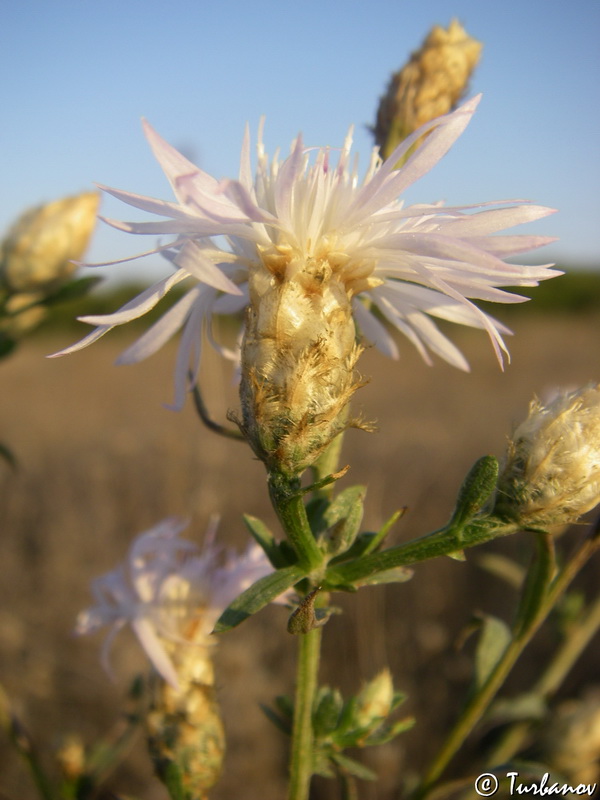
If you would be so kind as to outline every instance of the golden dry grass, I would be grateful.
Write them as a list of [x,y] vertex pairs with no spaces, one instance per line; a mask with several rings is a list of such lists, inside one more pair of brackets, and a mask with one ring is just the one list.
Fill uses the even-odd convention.
[[[60,732],[78,730],[88,742],[114,722],[129,678],[143,663],[133,638],[124,632],[115,644],[113,662],[119,681],[111,684],[98,665],[100,639],[75,639],[71,632],[76,613],[90,603],[89,581],[121,560],[132,537],[167,515],[178,514],[192,518],[188,535],[200,538],[210,513],[221,512],[220,537],[233,546],[243,547],[247,538],[240,516],[245,510],[276,525],[266,499],[264,471],[244,445],[217,437],[201,426],[190,405],[180,414],[162,408],[171,399],[172,346],[142,365],[114,368],[112,362],[126,340],[106,338],[82,354],[48,362],[43,355],[67,343],[53,338],[24,344],[16,355],[1,364],[0,439],[14,450],[21,464],[15,473],[0,464],[0,655],[0,676],[39,744],[50,749],[57,745]],[[349,432],[343,457],[352,467],[344,483],[368,483],[366,527],[376,526],[402,505],[410,509],[393,533],[394,542],[425,533],[446,521],[462,477],[476,458],[486,453],[502,454],[506,434],[525,412],[531,396],[555,385],[579,385],[599,378],[598,316],[539,318],[524,316],[516,318],[511,367],[501,374],[484,336],[460,330],[453,334],[472,362],[472,374],[462,374],[442,364],[427,369],[404,341],[398,365],[370,351],[361,360],[361,371],[373,380],[356,396],[366,418],[378,420],[379,433]],[[327,625],[322,680],[349,693],[387,664],[392,668],[397,686],[408,693],[407,712],[418,714],[419,724],[412,732],[369,756],[369,763],[383,775],[379,787],[361,787],[363,800],[393,798],[403,777],[426,762],[451,721],[471,673],[470,647],[457,652],[453,645],[475,608],[510,617],[514,599],[505,586],[479,569],[473,552],[466,563],[444,560],[422,565],[410,583],[341,598],[344,614]],[[224,709],[229,745],[225,776],[212,796],[216,800],[275,800],[284,796],[286,745],[256,706],[292,689],[295,640],[285,633],[285,613],[272,607],[222,639],[219,651],[219,691]],[[141,742],[111,781],[112,790],[149,800],[167,797],[153,777]],[[0,739],[0,794],[17,800],[36,797],[15,758]],[[215,416],[224,421],[226,408],[236,405],[235,393],[212,355],[208,361],[207,400]],[[507,690],[521,690],[537,675],[553,641],[552,630],[541,633]],[[598,641],[567,682],[567,691],[575,694],[597,677]],[[487,547],[525,558],[526,536]],[[585,585],[596,586],[600,570],[596,564],[583,577]],[[324,784],[317,785],[315,798],[336,797]],[[472,756],[468,750],[463,756],[464,767]]]

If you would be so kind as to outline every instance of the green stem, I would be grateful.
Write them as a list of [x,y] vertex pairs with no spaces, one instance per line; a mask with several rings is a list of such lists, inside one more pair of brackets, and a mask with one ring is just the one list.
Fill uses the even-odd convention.
[[414,796],[414,800],[423,800],[430,792],[454,756],[462,746],[466,738],[483,716],[517,660],[523,651],[580,569],[598,548],[600,543],[597,539],[587,539],[554,580],[537,612],[530,620],[528,625],[511,642],[486,681],[467,703],[445,743],[428,770],[420,787]]
[[491,517],[482,517],[472,521],[463,528],[456,528],[451,525],[440,530],[398,546],[331,567],[328,573],[328,580],[348,584],[365,579],[381,571],[409,565],[445,555],[489,541],[497,537],[514,533],[521,529],[516,524],[503,522]]
[[[329,476],[337,472],[343,443],[344,433],[342,432],[336,437],[327,448],[319,457],[311,467],[314,483],[319,483],[325,480]],[[313,492],[313,497],[321,497],[330,501],[333,494],[334,482],[331,483]]]
[[300,636],[294,716],[290,770],[289,800],[308,800],[311,778],[313,771],[313,737],[312,714],[315,692],[316,692],[322,632],[324,628],[316,628],[307,634]]
[[269,490],[272,503],[277,513],[283,528],[298,557],[299,566],[311,570],[318,568],[323,562],[323,556],[316,542],[307,517],[299,480],[291,480],[278,473],[270,473],[269,478]]

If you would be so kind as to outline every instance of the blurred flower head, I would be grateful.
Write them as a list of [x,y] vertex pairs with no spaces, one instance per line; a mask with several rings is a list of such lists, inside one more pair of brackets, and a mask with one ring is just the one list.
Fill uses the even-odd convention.
[[600,691],[595,687],[585,693],[581,700],[567,700],[558,706],[545,722],[544,727],[540,734],[539,744],[542,761],[569,779],[572,785],[579,783],[590,783],[600,779]]
[[[155,325],[121,356],[120,363],[136,362],[156,351],[180,328],[184,328],[176,368],[176,406],[182,406],[190,371],[195,382],[200,360],[201,334],[214,313],[230,313],[247,305],[260,316],[263,297],[272,301],[276,288],[284,285],[298,296],[293,311],[277,306],[283,315],[276,325],[289,337],[316,337],[316,317],[323,315],[322,327],[335,326],[338,315],[346,326],[348,305],[363,336],[392,358],[398,358],[398,347],[380,317],[408,337],[429,364],[431,351],[460,369],[469,369],[464,356],[434,324],[436,318],[486,330],[501,363],[506,328],[476,306],[473,299],[507,303],[523,302],[526,298],[504,291],[506,286],[532,286],[559,273],[544,266],[521,266],[503,261],[553,240],[530,235],[498,235],[502,230],[549,215],[551,209],[512,201],[463,207],[423,204],[405,207],[397,198],[444,156],[469,123],[480,98],[474,98],[450,114],[428,122],[398,146],[384,163],[374,149],[362,181],[351,155],[351,132],[336,155],[329,147],[307,148],[298,136],[287,159],[268,158],[259,134],[256,174],[251,173],[249,132],[244,136],[238,180],[218,181],[195,166],[145,124],[146,136],[173,189],[177,202],[162,201],[114,189],[104,190],[135,208],[163,217],[161,221],[129,222],[107,221],[116,228],[131,233],[174,237],[148,252],[162,252],[173,265],[174,271],[113,314],[80,318],[97,328],[82,340],[57,355],[84,348],[114,327],[144,315],[174,286],[191,277],[196,283]],[[318,305],[307,326],[297,311],[311,306],[311,297]],[[401,170],[393,168],[413,148]]]
[[386,93],[380,101],[373,133],[384,157],[389,156],[397,144],[426,122],[452,110],[463,96],[472,73],[479,61],[483,45],[469,35],[457,20],[453,18],[447,30],[437,25],[432,28],[419,50],[413,53],[407,63],[391,77]]
[[258,579],[271,572],[272,568],[258,545],[250,545],[244,554],[224,553],[214,542],[216,522],[211,523],[203,548],[178,536],[188,523],[175,518],[169,518],[135,538],[125,562],[112,571],[94,580],[92,586],[95,605],[79,614],[76,627],[77,634],[89,634],[108,624],[111,628],[102,651],[102,663],[110,674],[108,656],[114,637],[125,625],[130,625],[153,665],[162,678],[174,687],[178,687],[178,672],[174,663],[177,649],[190,650],[192,646],[203,648],[211,645],[210,635],[219,616],[231,601]]
[[52,291],[71,276],[77,267],[76,263],[84,254],[94,229],[99,202],[99,195],[96,191],[57,200],[26,211],[12,226],[0,245],[0,275],[2,284],[11,293],[46,293]]
[[499,479],[495,510],[499,515],[515,519],[528,526],[543,527],[572,523],[600,502],[600,385],[592,384],[577,391],[557,392],[545,405],[536,399],[531,403],[528,417],[517,427],[509,444],[505,467]]

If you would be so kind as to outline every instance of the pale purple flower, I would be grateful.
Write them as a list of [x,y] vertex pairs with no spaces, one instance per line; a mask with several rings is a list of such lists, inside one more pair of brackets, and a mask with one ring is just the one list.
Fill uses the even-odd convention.
[[169,518],[135,538],[124,564],[93,581],[92,588],[95,605],[79,614],[76,626],[77,634],[91,633],[106,625],[111,626],[102,650],[102,664],[110,674],[109,652],[115,636],[125,625],[130,625],[157,672],[174,687],[178,686],[177,673],[169,652],[176,646],[209,647],[211,633],[218,618],[231,601],[256,581],[273,570],[260,547],[253,542],[241,556],[224,550],[213,542],[217,522],[211,523],[203,548],[178,536],[188,523],[176,518]]
[[[59,354],[69,353],[86,346],[114,327],[145,314],[174,286],[191,276],[197,284],[119,359],[121,363],[137,362],[154,352],[183,326],[176,373],[176,406],[182,406],[190,370],[195,382],[199,366],[202,328],[209,330],[212,314],[236,312],[248,303],[248,281],[256,285],[262,271],[267,282],[289,278],[314,264],[320,276],[333,275],[353,300],[355,321],[363,336],[392,358],[398,358],[398,347],[389,332],[372,311],[375,307],[388,322],[411,340],[428,364],[431,351],[459,369],[469,369],[464,356],[436,326],[435,318],[486,330],[501,364],[506,347],[501,336],[510,332],[502,324],[479,309],[473,299],[515,304],[527,298],[505,291],[505,287],[529,287],[560,273],[549,266],[525,266],[506,263],[504,259],[545,245],[554,239],[529,235],[497,235],[503,230],[547,216],[554,210],[517,200],[456,207],[430,203],[404,207],[398,197],[442,158],[467,126],[480,99],[476,96],[453,112],[425,124],[407,139],[383,163],[374,149],[364,177],[359,179],[355,160],[351,161],[352,131],[334,159],[331,148],[307,148],[298,136],[287,159],[267,158],[259,133],[256,173],[251,172],[249,131],[244,136],[238,180],[218,181],[195,166],[144,123],[145,134],[173,189],[177,202],[167,202],[105,187],[105,191],[132,206],[162,217],[161,221],[135,222],[107,221],[116,228],[131,233],[174,237],[149,252],[163,252],[173,264],[175,271],[113,314],[81,318],[97,327],[87,337]],[[406,160],[401,169],[394,169],[401,158]]]

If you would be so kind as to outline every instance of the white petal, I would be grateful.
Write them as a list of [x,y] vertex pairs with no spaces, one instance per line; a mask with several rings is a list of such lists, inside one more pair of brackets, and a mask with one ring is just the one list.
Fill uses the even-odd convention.
[[356,298],[353,302],[353,311],[359,328],[365,339],[373,344],[385,355],[396,360],[399,358],[399,352],[396,344],[392,337],[382,324],[365,307],[361,301]]
[[162,678],[175,689],[179,688],[177,673],[174,666],[154,630],[154,628],[150,621],[144,618],[140,618],[132,621],[132,627],[148,657],[155,668]]
[[177,266],[185,270],[200,281],[214,288],[233,295],[241,295],[242,291],[235,285],[211,259],[205,256],[201,247],[194,240],[189,240],[175,257],[174,262]]
[[173,286],[190,276],[185,270],[181,269],[151,286],[121,307],[118,311],[111,314],[82,316],[78,320],[89,324],[113,327],[136,319],[151,310],[168,292]]
[[156,352],[181,328],[189,314],[192,307],[200,299],[200,287],[195,287],[177,302],[132,345],[119,356],[116,363],[120,365],[137,363],[147,358]]

